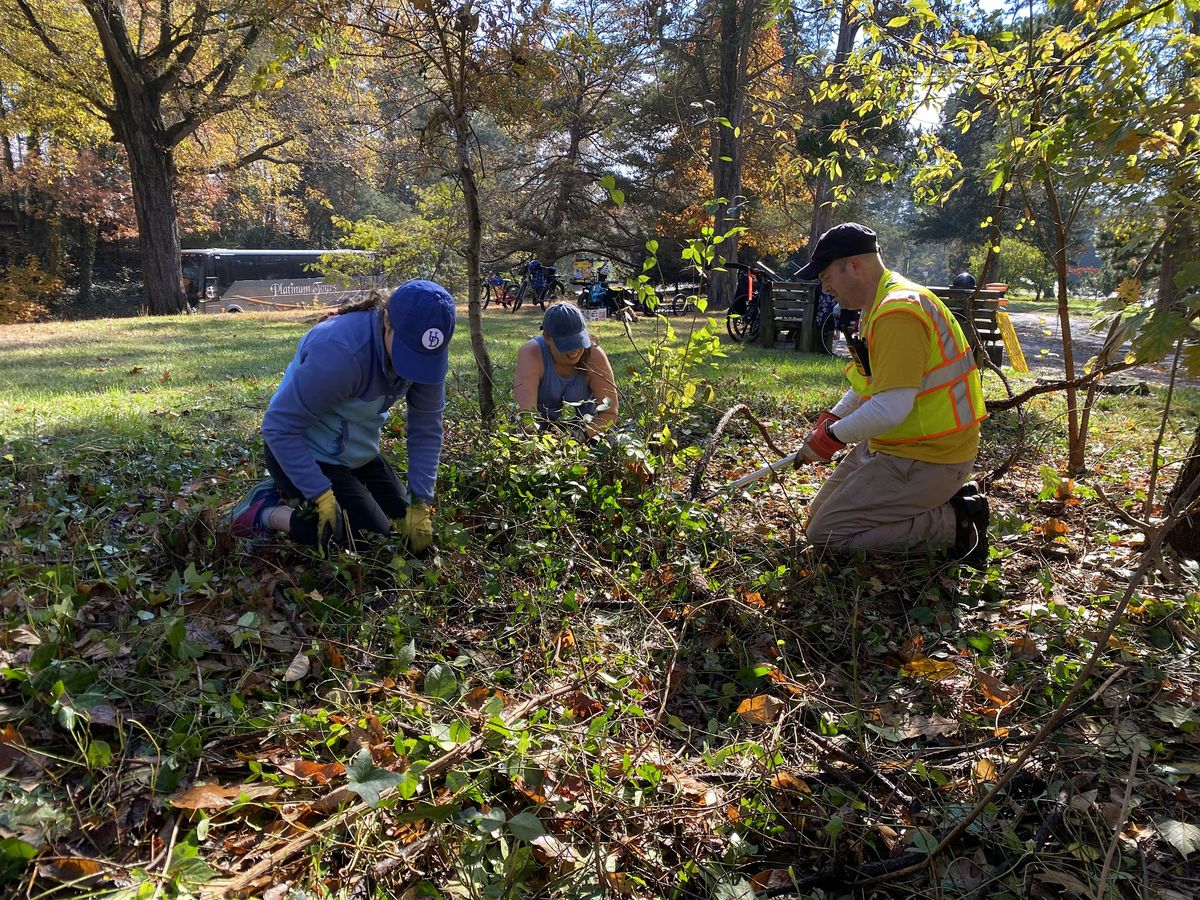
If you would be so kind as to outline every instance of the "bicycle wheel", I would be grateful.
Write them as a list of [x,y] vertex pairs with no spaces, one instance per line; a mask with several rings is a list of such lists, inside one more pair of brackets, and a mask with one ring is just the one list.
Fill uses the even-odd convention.
[[745,341],[747,336],[748,326],[747,318],[745,314],[729,313],[726,318],[726,325],[729,336],[735,341],[740,343]]
[[564,290],[562,284],[555,282],[547,285],[543,291],[539,294],[535,298],[540,308],[544,311],[548,303],[552,303],[563,298]]
[[757,343],[759,338],[761,323],[761,317],[759,313],[759,308],[756,304],[751,307],[746,316],[746,343]]
[[529,282],[523,279],[520,284],[515,295],[513,297],[512,308],[512,312],[517,312],[522,305],[529,287]]
[[492,290],[490,282],[485,281],[483,286],[482,309],[487,309],[492,300]]
[[675,316],[683,316],[695,311],[696,307],[691,295],[682,292],[675,295],[672,299],[668,310]]
[[837,332],[836,327],[838,318],[837,314],[830,314],[825,316],[820,323],[818,351],[830,356],[835,355]]

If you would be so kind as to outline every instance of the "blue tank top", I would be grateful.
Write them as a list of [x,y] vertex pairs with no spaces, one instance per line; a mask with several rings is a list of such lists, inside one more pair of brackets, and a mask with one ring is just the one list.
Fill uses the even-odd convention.
[[534,338],[541,350],[543,363],[543,374],[538,384],[537,405],[540,414],[551,421],[558,420],[562,414],[564,404],[581,404],[575,408],[577,415],[595,415],[596,405],[588,380],[586,371],[578,369],[569,377],[564,377],[556,371],[550,349],[543,337],[539,335]]

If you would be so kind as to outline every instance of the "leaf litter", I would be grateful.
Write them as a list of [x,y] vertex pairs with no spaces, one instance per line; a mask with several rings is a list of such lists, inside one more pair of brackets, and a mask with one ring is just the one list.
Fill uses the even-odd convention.
[[[2,863],[28,885],[84,880],[98,889],[133,887],[137,863],[155,859],[174,890],[265,890],[272,881],[244,882],[256,864],[278,860],[276,880],[349,893],[367,876],[400,895],[422,884],[451,893],[516,880],[549,894],[593,888],[627,896],[660,897],[700,860],[716,882],[769,891],[801,882],[828,887],[927,847],[1000,778],[1064,692],[1094,643],[1122,571],[1137,565],[1131,532],[1073,486],[1045,510],[1037,468],[1020,469],[993,490],[1001,555],[989,575],[966,580],[935,565],[839,564],[791,545],[798,495],[815,490],[824,470],[788,473],[783,485],[704,513],[708,537],[699,538],[651,487],[638,497],[648,524],[631,543],[601,547],[613,512],[604,527],[520,493],[567,461],[516,458],[487,519],[476,510],[486,484],[497,485],[492,457],[450,479],[440,512],[452,536],[433,560],[413,561],[380,543],[324,568],[285,544],[236,551],[216,526],[226,484],[250,480],[248,468],[214,483],[197,461],[162,451],[181,474],[160,488],[134,460],[114,475],[109,457],[82,458],[70,474],[39,447],[21,444],[4,499],[23,515],[3,536],[6,683],[0,741]],[[896,892],[969,896],[997,872],[1004,888],[1064,896],[1090,885],[1118,826],[1124,873],[1181,895],[1195,877],[1200,684],[1194,664],[1200,604],[1186,574],[1178,583],[1155,579],[1106,649],[1103,696],[1084,702],[970,831],[946,868],[895,882]],[[321,875],[290,843],[332,821],[338,838],[320,847]],[[1018,875],[1006,833],[1030,842],[1050,823],[1035,864]],[[1144,755],[1126,824],[1118,819],[1132,748]],[[586,533],[585,554],[538,551],[550,532],[561,542]],[[450,434],[451,459],[472,460],[473,437]],[[522,534],[529,509],[550,518],[543,533]],[[549,698],[514,722],[508,711],[540,695]],[[239,458],[214,435],[208,444],[213,458]],[[162,836],[179,823],[169,872]],[[1055,799],[1064,786],[1072,798],[1055,820]],[[108,485],[98,496],[79,493],[83,482]],[[93,561],[73,570],[68,550]]]

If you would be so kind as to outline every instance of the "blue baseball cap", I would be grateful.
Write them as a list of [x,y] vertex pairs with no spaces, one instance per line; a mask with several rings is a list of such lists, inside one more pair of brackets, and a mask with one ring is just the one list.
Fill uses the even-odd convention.
[[444,287],[429,280],[412,280],[398,287],[387,301],[388,316],[393,332],[391,351],[392,366],[397,375],[410,381],[425,384],[437,384],[444,381],[448,371],[448,348],[456,325],[456,311],[454,299]]
[[569,353],[590,347],[591,343],[586,321],[580,308],[573,303],[561,301],[552,304],[546,309],[541,326],[543,333],[552,339],[555,348],[561,353]]

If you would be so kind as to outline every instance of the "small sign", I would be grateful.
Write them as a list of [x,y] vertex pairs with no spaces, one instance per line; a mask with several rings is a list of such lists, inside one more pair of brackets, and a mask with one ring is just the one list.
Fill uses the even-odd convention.
[[586,320],[593,321],[605,320],[608,316],[608,310],[605,308],[584,310],[583,313]]
[[574,280],[588,282],[594,281],[598,260],[585,258],[577,258],[574,260],[573,275]]

